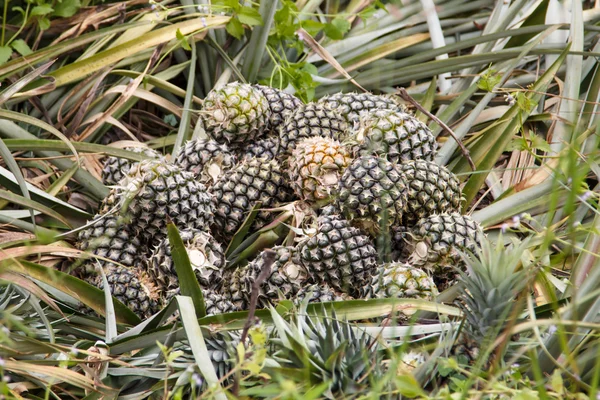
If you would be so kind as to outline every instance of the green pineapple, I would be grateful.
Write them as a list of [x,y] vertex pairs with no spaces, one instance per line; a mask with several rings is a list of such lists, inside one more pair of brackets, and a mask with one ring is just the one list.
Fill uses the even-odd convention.
[[[116,185],[127,175],[132,167],[137,165],[139,163],[123,158],[111,156],[104,161],[102,175],[102,182],[106,185]],[[145,147],[126,147],[123,149],[138,153],[140,153],[152,159],[160,159],[162,155],[153,149]]]
[[[223,175],[219,181],[210,189],[215,207],[213,232],[216,237],[228,242],[242,225],[248,214],[256,204],[260,202],[263,209],[275,207],[293,200],[293,194],[280,163],[274,160],[258,159],[253,159],[243,162]],[[260,210],[254,222],[253,229],[258,229],[269,221],[269,212]]]
[[186,142],[184,146],[177,155],[174,164],[178,166],[183,170],[193,173],[197,180],[206,185],[210,186],[216,182],[220,176],[237,164],[237,158],[233,152],[231,152],[226,144],[221,144],[211,139],[194,139]]
[[362,287],[369,283],[376,270],[377,260],[377,253],[369,237],[365,235],[357,228],[350,226],[349,222],[337,216],[320,216],[317,222],[317,229],[315,234],[299,243],[297,247],[300,254],[300,260],[314,280],[320,284],[326,284],[338,291],[357,297]]
[[271,131],[275,131],[284,123],[286,118],[302,105],[302,101],[293,95],[285,92],[279,89],[261,85],[253,85],[266,97],[270,111],[269,116],[267,129]]
[[390,263],[379,266],[378,273],[374,275],[371,283],[364,287],[361,298],[416,298],[428,300],[433,300],[437,293],[436,285],[431,277],[424,271],[403,263]]
[[280,152],[289,154],[294,150],[298,142],[303,139],[313,137],[323,137],[341,140],[345,139],[348,133],[349,126],[346,120],[338,113],[332,110],[323,104],[310,103],[301,105],[290,115],[280,127]]
[[481,226],[475,221],[471,217],[457,213],[449,213],[429,216],[420,220],[411,230],[406,248],[409,255],[409,263],[414,266],[424,267],[435,271],[450,265],[458,265],[459,257],[459,251],[475,252],[479,246],[484,236]]
[[[200,231],[188,230],[184,230],[179,233],[183,241],[193,269],[199,283],[203,289],[215,289],[221,284],[222,278],[222,272],[225,266],[225,258],[224,253],[221,247],[210,234]],[[170,298],[170,297],[179,293],[179,283],[174,263],[171,256],[171,247],[168,239],[164,239],[154,250],[148,261],[148,273],[156,283],[156,286]]]
[[318,103],[327,105],[330,108],[341,114],[352,125],[358,122],[361,117],[374,110],[392,110],[396,112],[406,112],[406,108],[395,97],[386,95],[377,95],[370,93],[337,93],[335,94],[326,96],[319,99]]
[[400,164],[399,169],[404,175],[408,190],[408,198],[407,205],[403,220],[404,225],[412,226],[420,219],[436,214],[458,212],[460,208],[462,200],[462,194],[459,182],[455,175],[446,168],[438,165],[433,162],[422,160],[410,161]]
[[210,196],[203,185],[195,180],[194,175],[181,169],[177,166],[160,161],[144,161],[132,169],[126,178],[122,181],[123,187],[115,188],[103,202],[100,209],[101,214],[112,212],[118,212],[131,221],[130,228],[134,235],[140,239],[142,245],[150,247],[157,245],[159,241],[166,237],[166,227],[168,220],[172,221],[181,229],[194,229],[206,231],[213,219],[214,210]]
[[400,225],[407,202],[407,188],[405,178],[396,166],[382,158],[371,156],[363,156],[354,160],[342,175],[339,185],[338,205],[344,216],[371,233],[376,233],[382,228]]
[[270,116],[270,112],[268,100],[259,89],[251,85],[237,82],[232,82],[220,88],[211,90],[205,98],[202,110],[204,127],[208,135],[213,139],[222,144],[227,144],[233,147],[239,147],[252,142],[264,135],[267,130],[267,126]]

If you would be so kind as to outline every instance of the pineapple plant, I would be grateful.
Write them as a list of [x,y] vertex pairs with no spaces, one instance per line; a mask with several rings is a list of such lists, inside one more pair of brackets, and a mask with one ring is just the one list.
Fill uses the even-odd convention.
[[406,179],[396,166],[385,159],[373,156],[363,156],[357,158],[347,167],[340,180],[339,187],[338,206],[345,217],[372,233],[377,233],[380,229],[400,225],[407,202],[407,192]]
[[350,226],[349,222],[338,216],[320,216],[317,220],[317,226],[316,233],[300,242],[297,247],[300,255],[300,261],[314,280],[319,284],[326,284],[338,291],[357,297],[361,288],[370,282],[377,267],[377,253],[369,237],[364,234],[357,228]]
[[486,239],[482,239],[480,247],[473,252],[461,252],[461,258],[466,267],[466,272],[460,272],[460,280],[464,286],[458,300],[458,304],[465,316],[460,332],[452,349],[452,354],[458,357],[463,356],[469,364],[475,363],[479,357],[483,357],[484,365],[489,365],[497,355],[502,359],[506,346],[499,354],[491,345],[506,326],[511,315],[520,314],[525,309],[525,303],[516,300],[534,276],[529,265],[522,265],[522,257],[529,245],[527,240],[519,243],[515,240],[506,248],[501,240],[494,244]]
[[192,173],[202,183],[207,186],[211,186],[222,175],[237,164],[237,158],[233,152],[231,152],[226,144],[221,144],[211,139],[194,139],[186,142],[184,146],[177,155],[174,164],[178,166],[183,170]]
[[361,298],[417,298],[428,300],[433,300],[437,293],[436,285],[431,277],[424,271],[405,263],[394,262],[381,265],[378,269],[378,272],[373,276],[372,281],[361,290],[362,293]]
[[[274,303],[279,299],[293,299],[305,285],[309,278],[306,268],[300,264],[295,247],[275,246],[271,251],[275,252],[275,258],[267,277],[262,283],[258,298],[257,308],[265,308]],[[246,266],[231,271],[224,279],[221,291],[235,306],[241,309],[247,309],[250,303],[253,284],[261,273],[264,263],[264,251]]]
[[429,216],[419,220],[410,232],[408,242],[406,247],[409,255],[409,264],[435,270],[451,265],[455,265],[459,259],[459,251],[475,252],[480,245],[484,237],[483,231],[480,225],[469,216],[456,213],[449,213]]
[[413,225],[423,218],[436,214],[458,212],[460,208],[462,199],[462,194],[459,181],[455,175],[450,172],[447,168],[438,165],[430,161],[420,160],[404,162],[398,166],[403,175],[408,188],[408,199],[403,217],[403,223],[408,226]]
[[290,168],[291,185],[297,196],[306,201],[313,202],[326,199],[335,194],[341,174],[350,163],[351,159],[349,152],[337,141],[332,139],[319,137],[312,137],[299,141],[288,161]]
[[346,120],[338,113],[323,104],[310,103],[302,105],[286,118],[285,122],[281,125],[279,130],[280,136],[280,151],[289,154],[294,150],[298,142],[303,139],[313,137],[323,137],[342,140],[346,138],[348,132],[349,126]]
[[115,188],[103,202],[100,208],[101,214],[118,211],[130,218],[133,234],[140,238],[142,245],[147,246],[154,246],[166,236],[166,225],[169,219],[182,229],[208,230],[213,218],[213,207],[212,200],[203,184],[196,181],[193,174],[182,170],[177,166],[160,161],[144,161],[130,171],[129,175],[123,180],[124,188]]
[[374,110],[392,110],[396,112],[406,112],[405,106],[400,103],[398,99],[392,96],[382,95],[377,95],[370,93],[338,93],[325,96],[319,99],[318,103],[327,105],[330,108],[341,114],[348,121],[351,126],[359,122],[361,117]]
[[265,135],[270,116],[269,103],[262,91],[251,85],[237,82],[233,82],[222,87],[211,90],[204,100],[202,112],[204,128],[211,138],[220,143],[229,145],[233,148],[240,147]]
[[[196,277],[202,288],[207,289],[219,287],[223,278],[223,270],[225,266],[225,257],[222,248],[210,234],[202,231],[184,230],[179,232],[182,239]],[[154,250],[147,263],[147,268],[148,274],[152,277],[160,291],[167,294],[168,298],[179,293],[179,283],[175,267],[171,255],[171,247],[168,239],[164,239]]]
[[[261,208],[271,208],[293,200],[293,195],[280,164],[274,160],[256,159],[244,161],[223,175],[210,191],[213,198],[214,210],[214,219],[213,232],[216,237],[228,242],[241,226],[248,214],[257,203],[261,203]],[[269,213],[265,211],[260,211],[253,225],[255,230],[268,222]]]
[[[137,165],[138,163],[130,160],[118,157],[110,156],[104,162],[102,172],[102,182],[106,185],[116,185],[127,175],[132,167]],[[153,149],[146,147],[125,147],[124,149],[137,153],[141,153],[151,159],[157,159],[161,158],[161,154]]]
[[269,115],[267,127],[268,130],[276,133],[278,128],[284,123],[287,117],[303,104],[302,101],[295,96],[279,89],[263,85],[255,85],[254,87],[258,89],[265,97],[267,100],[269,108]]
[[428,127],[411,114],[393,109],[374,109],[363,115],[360,122],[361,128],[355,136],[357,143],[358,153],[362,155],[376,155],[387,158],[390,162],[398,164],[412,160],[434,161],[437,146],[435,138]]

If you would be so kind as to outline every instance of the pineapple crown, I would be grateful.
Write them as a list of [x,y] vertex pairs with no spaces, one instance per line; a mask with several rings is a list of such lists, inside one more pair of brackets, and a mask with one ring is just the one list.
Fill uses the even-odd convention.
[[481,249],[475,253],[460,253],[466,265],[466,272],[460,272],[461,279],[466,290],[460,295],[461,302],[459,306],[464,312],[466,318],[465,322],[466,334],[480,343],[487,340],[493,340],[504,326],[511,314],[520,311],[521,304],[515,301],[520,292],[524,290],[530,281],[532,275],[530,266],[527,262],[523,262],[523,257],[530,245],[529,240],[519,242],[514,239],[509,246],[505,247],[501,235],[494,245],[487,237],[481,241]]

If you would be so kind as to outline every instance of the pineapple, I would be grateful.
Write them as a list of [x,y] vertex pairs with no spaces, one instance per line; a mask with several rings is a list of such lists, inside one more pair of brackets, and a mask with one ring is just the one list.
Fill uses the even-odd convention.
[[521,257],[530,244],[526,241],[519,243],[515,241],[505,249],[501,239],[495,245],[486,239],[482,239],[480,248],[473,254],[461,254],[462,260],[466,265],[466,272],[460,272],[461,280],[465,289],[461,291],[458,304],[465,316],[465,320],[452,352],[456,356],[465,356],[469,363],[473,363],[480,355],[480,349],[486,349],[487,353],[482,355],[487,366],[497,354],[502,358],[503,354],[488,345],[494,342],[508,322],[510,315],[519,315],[524,309],[524,303],[515,301],[535,275],[529,266],[522,266]]
[[[215,207],[213,232],[218,238],[229,241],[241,226],[251,209],[260,201],[262,208],[271,208],[293,200],[293,194],[287,182],[280,164],[274,160],[255,159],[243,162],[223,175],[219,181],[211,188]],[[258,214],[253,226],[256,230],[268,222],[269,213],[261,210]]]
[[375,95],[371,93],[337,93],[335,94],[326,96],[318,100],[318,104],[324,104],[339,113],[347,119],[351,126],[359,121],[361,116],[366,114],[372,110],[393,110],[397,112],[406,112],[406,108],[395,98],[391,96],[381,95]]
[[312,137],[299,141],[288,162],[290,168],[291,184],[297,196],[304,200],[311,202],[326,199],[337,189],[338,182],[345,168],[349,165],[351,160],[349,152],[337,141],[332,139],[319,137]]
[[[127,267],[112,265],[104,269],[109,286],[110,294],[126,306],[142,319],[148,318],[157,312],[162,308],[164,300],[158,296],[157,291],[152,281],[139,266],[133,267]],[[101,273],[87,276],[86,281],[91,284],[103,290],[103,283]]]
[[279,89],[261,85],[256,85],[253,87],[257,88],[266,98],[270,110],[267,129],[271,131],[275,131],[284,123],[286,118],[303,104],[302,101],[293,95],[285,92]]
[[404,224],[409,226],[414,224],[422,218],[435,214],[458,212],[462,201],[462,195],[459,182],[455,175],[444,167],[429,161],[419,160],[405,162],[399,166],[400,171],[404,174],[408,189],[408,200],[406,210],[404,214]]
[[[180,234],[199,283],[203,289],[214,288],[218,287],[221,283],[222,279],[222,271],[225,265],[225,258],[224,253],[221,247],[210,234],[201,231],[187,230],[182,230]],[[179,293],[179,283],[175,267],[171,255],[171,247],[168,239],[164,239],[155,249],[148,261],[148,273],[154,280],[162,292],[169,293],[168,297]]]
[[399,226],[407,203],[407,188],[403,174],[391,163],[382,158],[371,156],[363,156],[354,160],[342,175],[339,186],[338,206],[346,218],[358,224],[370,233],[377,233],[382,227]]
[[346,137],[349,126],[345,119],[338,113],[332,110],[325,105],[321,104],[310,103],[301,105],[291,114],[279,128],[280,136],[280,151],[288,154],[292,152],[301,139],[317,136],[343,140]]
[[134,235],[139,237],[142,245],[151,247],[155,245],[166,236],[166,226],[169,219],[173,221],[179,229],[188,229],[207,230],[213,218],[213,207],[210,196],[203,185],[195,180],[194,175],[181,169],[177,166],[159,161],[144,161],[130,171],[129,175],[122,181],[124,188],[115,188],[103,202],[101,208],[101,215],[116,210],[126,214],[131,220],[131,229]]
[[[132,166],[139,164],[137,162],[118,157],[110,156],[104,162],[102,173],[102,182],[106,185],[116,185],[127,175]],[[125,147],[125,149],[136,153],[140,153],[152,159],[159,159],[162,155],[151,148],[143,147]]]
[[245,160],[249,160],[253,158],[260,158],[270,160],[275,159],[279,154],[279,138],[272,137],[268,137],[259,140],[255,142],[248,145],[244,150],[243,156],[241,158]]
[[[86,225],[84,229],[79,232],[78,239],[77,248],[81,250],[90,252],[94,255],[106,258],[113,261],[118,264],[128,267],[140,265],[142,257],[142,247],[140,241],[134,234],[130,225],[123,219],[113,215],[106,215],[104,216],[96,215],[92,221]],[[93,266],[98,264],[103,267],[106,267],[113,264],[101,259],[95,259],[85,263],[83,268],[77,271],[81,277],[85,277],[90,274],[95,274]]]
[[432,278],[425,272],[408,264],[400,263],[388,263],[379,267],[378,272],[373,278],[370,284],[364,287],[361,297],[366,299],[373,298],[416,298],[428,300],[433,300],[437,292],[435,284]]
[[211,289],[203,290],[203,294],[207,316],[213,315],[217,315],[230,312],[242,311],[242,309],[228,299],[226,296]]
[[270,116],[269,103],[261,91],[252,85],[235,82],[226,85],[218,89],[214,89],[208,93],[204,101],[202,111],[204,127],[209,136],[221,144],[228,144],[234,147],[240,147],[257,139],[265,134]]
[[437,146],[435,138],[428,127],[411,114],[391,109],[372,110],[361,119],[361,128],[356,137],[359,143],[358,147],[360,155],[375,155],[386,157],[390,162],[399,164],[406,161],[417,160],[433,161]]
[[317,221],[317,231],[315,235],[304,240],[297,245],[300,256],[300,260],[309,273],[317,283],[321,284],[325,283],[334,289],[348,294],[356,298],[361,288],[370,282],[377,266],[377,253],[370,239],[358,229],[350,226],[349,222],[337,216],[320,216]]
[[222,175],[236,164],[237,160],[235,155],[231,152],[226,144],[221,144],[211,139],[197,139],[186,142],[184,146],[177,155],[174,164],[178,166],[183,170],[193,173],[197,180],[207,186],[211,186]]
[[318,285],[317,284],[313,284],[302,288],[296,295],[295,299],[296,303],[303,302],[306,296],[310,296],[308,301],[309,303],[318,302],[327,302],[340,301],[351,300],[352,297],[344,293],[338,292],[331,288],[330,286],[322,284]]
[[409,239],[406,247],[410,255],[409,260],[410,264],[436,270],[449,265],[456,265],[460,257],[458,251],[476,252],[484,236],[481,226],[470,217],[456,213],[445,214],[433,215],[422,219],[413,227],[409,235]]
[[[268,276],[262,284],[258,299],[257,308],[263,308],[268,307],[280,298],[293,299],[309,279],[306,269],[300,264],[294,247],[277,246],[272,249],[275,254],[275,259]],[[264,263],[264,251],[257,258],[246,266],[236,269],[225,279],[221,292],[237,306],[241,309],[249,309],[252,287],[262,270]]]

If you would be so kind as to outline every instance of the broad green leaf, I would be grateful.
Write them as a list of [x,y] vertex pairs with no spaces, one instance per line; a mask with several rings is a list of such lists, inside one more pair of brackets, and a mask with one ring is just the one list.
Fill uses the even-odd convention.
[[[548,9],[549,0],[542,0],[535,10],[531,13],[521,25],[521,27],[534,26],[540,26],[545,24],[546,18],[547,9]],[[523,45],[535,36],[535,33],[524,35],[512,36],[505,46],[505,48],[517,47]]]
[[232,17],[226,25],[226,29],[229,34],[235,38],[239,40],[240,40],[244,33],[244,28],[238,19]]
[[25,56],[29,55],[33,52],[32,51],[29,46],[25,41],[21,39],[17,39],[11,43],[11,47],[19,53],[20,55]]
[[0,46],[0,64],[3,64],[7,62],[10,58],[12,54],[13,50],[10,46]]
[[[237,13],[237,18],[238,16],[240,22],[247,25],[251,26],[262,25],[263,21],[261,14],[255,9],[251,7],[241,7]],[[275,6],[271,8],[276,8]]]
[[195,309],[196,314],[201,318],[206,316],[206,311],[202,291],[200,286],[197,280],[188,255],[187,251],[176,226],[172,222],[167,225],[168,231],[168,237],[170,245],[173,262],[175,267],[180,287],[180,293],[184,296],[188,296],[192,299]]
[[52,7],[51,6],[46,4],[44,4],[33,7],[30,13],[31,16],[41,16],[46,15],[54,11]]
[[53,15],[66,18],[73,16],[77,12],[81,6],[80,0],[62,0],[55,3]]

